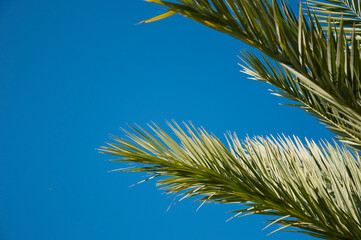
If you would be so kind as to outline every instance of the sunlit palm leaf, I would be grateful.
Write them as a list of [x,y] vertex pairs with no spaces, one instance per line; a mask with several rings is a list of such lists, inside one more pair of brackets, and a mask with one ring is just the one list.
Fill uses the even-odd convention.
[[[242,203],[246,208],[235,211],[236,215],[253,213],[280,217],[270,221],[282,224],[281,229],[291,226],[306,234],[323,239],[361,239],[361,167],[358,153],[337,145],[333,146],[326,142],[319,145],[307,141],[306,145],[296,138],[292,141],[288,138],[247,139],[241,143],[236,136],[228,136],[229,147],[224,146],[220,140],[204,131],[192,129],[186,125],[187,133],[175,123],[171,127],[179,140],[173,139],[157,126],[151,126],[154,136],[138,127],[133,129],[138,134],[129,134],[129,139],[124,140],[115,138],[116,143],[103,148],[102,152],[117,156],[116,161],[131,162],[137,164],[126,171],[150,173],[151,177],[166,176],[158,181],[161,187],[170,193],[177,193],[186,197],[194,196],[203,201],[223,203]],[[361,49],[357,39],[358,29],[353,27],[358,22],[354,22],[350,31],[350,19],[357,21],[360,8],[353,5],[359,1],[345,0],[346,7],[338,0],[324,0],[320,6],[313,0],[306,19],[301,9],[298,19],[285,1],[267,0],[179,0],[175,1],[147,0],[168,7],[168,12],[148,21],[159,20],[175,13],[179,13],[216,30],[230,35],[258,49],[268,56],[260,59],[247,52],[242,54],[245,66],[243,70],[257,80],[268,82],[279,89],[275,93],[283,97],[296,101],[292,106],[301,107],[327,125],[331,131],[337,134],[339,139],[356,149],[361,151]],[[332,10],[331,17],[324,17],[325,12],[320,12],[321,5],[328,11]],[[343,9],[352,6],[355,16]],[[317,11],[316,16],[310,11]],[[341,8],[343,13],[337,13]],[[270,61],[269,57],[277,62]]]
[[285,226],[292,226],[309,235],[325,239],[361,239],[361,174],[358,154],[338,145],[333,146],[326,142],[318,146],[316,143],[307,141],[305,146],[297,137],[292,140],[288,138],[257,138],[241,141],[234,135],[229,135],[229,144],[228,148],[216,137],[207,133],[203,128],[197,130],[186,125],[186,132],[175,123],[170,126],[178,139],[173,139],[162,130],[155,125],[151,126],[154,136],[138,127],[132,129],[137,133],[128,133],[128,139],[114,138],[115,142],[103,147],[101,151],[118,157],[112,161],[118,161],[135,163],[134,167],[126,170],[133,172],[145,172],[155,176],[166,176],[157,182],[167,193],[177,193],[186,197],[196,197],[201,201],[224,203],[243,203],[247,207],[234,212],[239,213],[251,213],[284,217],[277,222]]

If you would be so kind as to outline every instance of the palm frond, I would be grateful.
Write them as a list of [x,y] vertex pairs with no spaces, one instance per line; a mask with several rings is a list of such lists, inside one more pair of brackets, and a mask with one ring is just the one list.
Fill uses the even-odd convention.
[[[172,2],[160,0],[145,0],[168,7],[168,11],[174,11],[216,30],[230,35],[254,47],[260,49],[268,55],[277,60],[282,60],[282,62],[292,64],[284,55],[287,53],[291,55],[289,58],[297,56],[296,52],[289,52],[290,48],[285,43],[288,41],[292,43],[298,38],[292,39],[297,32],[298,24],[296,16],[286,2],[282,0],[280,6],[277,1],[259,0],[254,1],[248,0],[244,1],[236,0],[180,0]],[[288,33],[293,32],[293,34]]]
[[135,164],[133,168],[124,170],[132,172],[146,172],[152,176],[162,176],[157,184],[168,193],[177,193],[186,197],[197,197],[199,201],[223,203],[240,203],[247,207],[234,212],[238,214],[260,214],[277,217],[270,221],[276,221],[284,227],[293,226],[300,232],[323,239],[361,239],[361,173],[360,158],[358,154],[342,146],[325,142],[319,145],[312,141],[306,141],[305,145],[297,138],[292,139],[285,137],[276,139],[272,137],[264,139],[260,137],[241,141],[234,135],[228,134],[228,148],[216,137],[208,133],[203,129],[196,129],[192,126],[185,125],[186,131],[175,123],[169,125],[178,139],[173,139],[164,131],[155,125],[151,126],[152,134],[139,127],[133,127],[134,133],[128,133],[128,139],[115,138],[115,143],[110,143],[100,151],[117,157],[112,161],[130,162]]
[[313,16],[317,18],[319,22],[325,24],[325,30],[328,30],[327,27],[329,20],[335,25],[332,31],[339,31],[341,23],[342,21],[344,26],[343,31],[348,35],[346,35],[349,39],[354,32],[357,36],[357,38],[361,38],[358,36],[361,35],[361,1],[359,0],[306,0],[306,7],[308,7]]
[[[335,34],[331,31],[332,25],[330,19],[327,26],[330,31],[325,35],[321,25],[317,20],[313,21],[310,13],[306,19],[301,9],[298,19],[285,1],[267,0],[177,0],[178,3],[155,0],[147,0],[168,7],[170,11],[178,12],[185,16],[212,28],[230,35],[256,48],[279,63],[295,76],[289,80],[296,79],[303,89],[307,89],[315,97],[323,100],[318,102],[326,106],[322,108],[343,110],[343,112],[327,112],[331,116],[338,119],[340,128],[350,125],[361,126],[361,86],[360,82],[361,76],[361,48],[357,41],[355,32],[353,32],[350,45],[346,39],[347,35],[344,30],[343,24],[341,20],[339,31]],[[343,133],[340,137],[346,142],[361,151],[361,136],[359,130],[347,136]],[[342,129],[338,133],[350,131],[348,129]],[[332,121],[329,129],[335,129]],[[326,104],[332,104],[331,108]]]
[[298,104],[283,104],[286,105],[296,107],[303,109],[308,113],[316,118],[328,126],[329,130],[337,135],[338,140],[348,144],[359,150],[359,145],[361,141],[361,125],[353,120],[354,118],[349,111],[339,104],[334,104],[334,101],[330,101],[318,94],[315,94],[306,87],[301,80],[294,76],[287,68],[282,66],[276,62],[270,61],[267,57],[263,55],[261,60],[253,54],[249,52],[245,52],[240,55],[244,63],[245,64],[240,64],[244,69],[241,71],[251,76],[251,79],[266,82],[278,88],[280,90],[274,90],[272,94],[279,96],[295,101]]

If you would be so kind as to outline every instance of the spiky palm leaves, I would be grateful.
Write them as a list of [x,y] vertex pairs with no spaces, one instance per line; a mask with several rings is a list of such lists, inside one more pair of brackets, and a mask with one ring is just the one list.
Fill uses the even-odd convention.
[[[169,176],[159,182],[170,193],[179,192],[186,196],[201,196],[200,200],[220,202],[244,203],[251,207],[238,211],[269,215],[284,216],[277,221],[285,226],[293,226],[310,235],[326,239],[361,239],[361,211],[360,190],[361,182],[358,152],[351,152],[347,148],[333,147],[327,143],[318,147],[315,143],[309,143],[304,147],[297,138],[294,143],[288,139],[258,139],[241,142],[234,136],[228,149],[216,138],[208,135],[204,130],[196,133],[188,128],[188,134],[178,127],[171,127],[181,141],[180,145],[160,129],[153,129],[156,137],[140,129],[135,129],[139,135],[129,134],[130,140],[116,139],[117,143],[104,147],[102,151],[120,157],[119,161],[135,162],[140,164],[127,171],[144,171],[154,176]],[[361,106],[360,81],[361,67],[360,46],[358,42],[360,1],[356,0],[326,0],[318,2],[314,1],[306,6],[306,16],[301,9],[298,19],[285,1],[257,0],[180,0],[173,2],[154,0],[147,0],[168,7],[169,12],[149,21],[157,20],[178,13],[219,31],[226,33],[260,50],[265,56],[261,59],[250,53],[242,53],[244,71],[255,79],[268,82],[278,88],[277,94],[297,102],[294,106],[301,107],[327,125],[331,131],[337,134],[338,139],[357,150],[361,150]]]
[[[290,72],[294,79],[284,79],[283,85],[290,85],[289,82],[294,82],[301,98],[291,97],[305,107],[304,98],[308,98],[307,110],[318,117],[329,125],[331,130],[337,134],[341,140],[361,150],[361,110],[360,77],[361,71],[359,47],[355,34],[353,34],[351,46],[345,39],[346,35],[343,30],[343,22],[340,31],[332,32],[332,24],[329,20],[328,29],[328,34],[324,34],[322,26],[317,19],[314,24],[310,10],[306,19],[301,10],[298,19],[290,8],[283,0],[280,7],[277,1],[255,0],[225,0],[201,1],[189,0],[177,1],[182,4],[155,0],[147,0],[169,7],[172,12],[178,12],[205,25],[230,35],[258,49],[269,57],[277,61],[281,65],[280,72]],[[259,63],[264,64],[253,56],[244,58],[250,65],[258,69]],[[271,73],[279,71],[270,65]],[[295,92],[285,92],[293,96]],[[320,110],[321,104],[326,109]],[[267,81],[272,84],[275,82]],[[290,96],[286,94],[282,96]]]
[[250,139],[240,142],[236,136],[229,136],[229,149],[217,138],[208,134],[205,130],[197,130],[186,125],[187,133],[175,123],[170,126],[180,142],[180,144],[157,126],[150,126],[156,138],[139,127],[133,129],[137,134],[128,133],[129,139],[125,140],[115,138],[115,143],[103,148],[103,152],[119,157],[116,161],[138,163],[126,170],[133,172],[148,172],[152,177],[169,176],[159,181],[159,185],[169,193],[179,193],[185,197],[197,196],[202,201],[225,203],[244,203],[247,208],[236,211],[237,215],[251,213],[279,216],[284,217],[275,221],[285,226],[294,226],[309,235],[326,239],[361,239],[361,230],[360,226],[361,216],[360,202],[361,198],[361,167],[357,160],[360,155],[337,145],[333,146],[327,142],[320,146],[313,142],[303,145],[299,139],[280,138],[277,140],[273,138],[264,139],[262,138]]
[[361,34],[361,1],[355,0],[322,0],[320,1],[308,0],[307,4],[315,15],[320,23],[328,23],[329,19],[331,20],[334,25],[334,29],[340,30],[341,21],[343,23],[343,30],[347,35],[348,39],[354,32],[358,35]]

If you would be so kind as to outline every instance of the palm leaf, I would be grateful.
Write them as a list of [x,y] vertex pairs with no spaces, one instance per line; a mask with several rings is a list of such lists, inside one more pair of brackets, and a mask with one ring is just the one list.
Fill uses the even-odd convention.
[[[327,24],[330,19],[335,26],[331,31],[339,30],[342,21],[344,26],[343,30],[349,38],[355,31],[356,35],[361,35],[361,1],[359,0],[307,0],[306,2],[309,9],[314,15],[318,20],[321,23]],[[326,25],[325,29],[328,30]]]
[[272,220],[286,227],[293,226],[300,232],[323,239],[361,239],[361,174],[358,153],[338,145],[332,145],[326,141],[318,146],[315,142],[307,141],[305,145],[297,138],[257,138],[240,141],[236,135],[229,135],[227,140],[229,144],[228,148],[216,137],[208,133],[203,129],[196,129],[185,124],[186,131],[175,123],[169,125],[178,139],[173,139],[156,125],[150,126],[154,135],[138,127],[133,127],[134,133],[128,133],[128,139],[114,138],[115,143],[110,143],[100,151],[117,157],[112,161],[130,162],[135,164],[133,168],[125,170],[132,172],[146,172],[152,176],[158,177],[158,185],[168,193],[176,193],[185,197],[195,197],[200,201],[223,203],[241,203],[247,207],[234,211],[237,215],[253,213],[277,217]]
[[[286,2],[281,0],[279,5],[276,0],[243,0],[204,0],[200,1],[192,0],[177,0],[178,3],[155,0],[147,0],[168,7],[170,11],[178,12],[185,16],[212,28],[230,35],[258,49],[271,58],[279,63],[293,75],[289,80],[297,79],[298,83],[314,97],[320,99],[317,104],[322,104],[324,109],[328,109],[327,116],[338,120],[328,120],[323,122],[330,125],[330,129],[340,135],[340,139],[361,151],[361,135],[359,130],[351,132],[343,127],[352,125],[361,126],[361,91],[360,84],[361,64],[360,45],[357,41],[354,31],[350,43],[345,40],[347,36],[341,21],[339,31],[335,34],[331,31],[332,25],[330,20],[326,26],[330,30],[326,35],[317,19],[314,23],[310,13],[307,19],[300,10],[298,20]],[[338,122],[338,131],[335,130],[334,122]]]
[[[278,223],[282,225],[277,231],[294,227],[299,232],[323,239],[361,239],[361,173],[360,158],[357,152],[342,146],[325,142],[318,144],[308,141],[304,145],[298,138],[257,138],[241,141],[234,135],[228,135],[228,148],[217,138],[203,130],[185,125],[186,131],[175,123],[169,124],[178,139],[173,139],[164,131],[155,125],[150,126],[153,134],[138,127],[133,127],[134,133],[128,133],[128,139],[114,138],[115,142],[102,148],[102,152],[116,156],[115,161],[129,162],[137,164],[125,171],[150,173],[150,178],[158,178],[158,183],[166,192],[179,194],[182,198],[197,197],[199,201],[223,203],[241,203],[245,207],[235,211],[235,215],[260,214],[271,216],[270,224]],[[167,13],[149,20],[148,22],[158,20],[174,13],[179,13],[207,26],[236,38],[258,49],[267,56],[260,59],[249,53],[243,53],[244,67],[243,71],[257,80],[268,82],[279,89],[274,93],[297,102],[294,106],[301,107],[327,125],[331,131],[337,134],[339,139],[357,150],[361,150],[361,93],[360,84],[361,64],[360,45],[357,41],[358,29],[349,30],[350,15],[335,14],[331,17],[317,19],[322,13],[314,1],[305,18],[300,5],[300,13],[298,19],[285,1],[267,0],[181,0],[175,1],[147,0],[168,7]],[[318,10],[316,16],[310,12]],[[339,21],[334,17],[342,16]],[[338,0],[332,1],[335,5]]]
[[311,115],[319,119],[323,123],[327,125],[329,130],[337,135],[338,140],[346,143],[358,149],[359,145],[361,133],[361,128],[358,122],[353,121],[354,117],[350,113],[350,112],[341,105],[328,101],[328,99],[320,97],[320,95],[315,94],[302,84],[302,81],[293,75],[290,70],[273,61],[273,63],[263,55],[262,59],[257,58],[254,54],[245,51],[241,56],[244,62],[242,72],[250,75],[253,80],[263,81],[277,87],[280,90],[274,90],[272,94],[280,96],[299,103],[295,104],[284,104],[289,106],[298,107],[304,110]]

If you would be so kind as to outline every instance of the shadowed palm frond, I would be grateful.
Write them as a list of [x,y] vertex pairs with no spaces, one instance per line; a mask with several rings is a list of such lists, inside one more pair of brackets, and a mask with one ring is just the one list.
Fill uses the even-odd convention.
[[[358,126],[361,126],[361,90],[360,85],[361,64],[360,45],[357,41],[355,34],[352,35],[351,44],[345,40],[347,35],[344,31],[343,22],[340,23],[340,32],[335,34],[331,31],[332,25],[329,20],[327,27],[330,31],[325,35],[321,25],[316,19],[314,23],[310,13],[307,19],[300,9],[298,20],[286,1],[280,1],[280,6],[276,0],[204,0],[200,1],[192,0],[178,0],[177,3],[157,0],[147,0],[168,7],[170,11],[178,12],[185,16],[212,28],[230,35],[258,49],[279,63],[294,76],[286,83],[290,84],[293,79],[297,79],[297,84],[317,98],[321,99],[318,103],[323,104],[322,108],[328,109],[327,116],[337,118],[338,128],[354,125],[352,133],[347,129],[337,129],[338,133],[342,133],[340,139],[361,151],[361,134]],[[323,121],[328,125],[335,131],[335,121]]]
[[245,52],[241,54],[244,65],[240,64],[244,69],[241,71],[251,76],[251,79],[266,82],[278,88],[280,90],[274,90],[272,94],[280,96],[299,103],[297,104],[283,104],[285,105],[302,108],[311,115],[319,119],[323,123],[327,125],[329,130],[337,135],[338,140],[339,140],[359,150],[359,148],[361,133],[360,121],[354,121],[355,117],[342,105],[338,104],[334,104],[334,101],[330,101],[318,94],[314,94],[312,90],[311,92],[302,81],[293,75],[289,69],[275,62],[271,62],[267,57],[263,56],[262,60],[258,58],[253,54],[249,52]]
[[197,197],[199,201],[223,203],[241,203],[246,207],[233,212],[240,214],[253,213],[279,217],[272,220],[280,224],[297,228],[299,232],[323,239],[361,239],[361,172],[358,153],[338,145],[332,145],[328,142],[318,145],[314,142],[306,140],[306,146],[297,138],[257,138],[241,141],[234,135],[228,135],[228,148],[216,137],[207,133],[204,129],[196,129],[185,124],[186,132],[175,123],[169,125],[178,139],[173,139],[161,129],[155,125],[151,126],[153,133],[149,133],[139,127],[132,128],[136,133],[128,133],[128,139],[114,138],[115,142],[101,149],[101,152],[113,155],[118,158],[111,161],[131,162],[135,164],[132,168],[124,170],[132,172],[146,172],[152,176],[164,176],[158,180],[158,185],[168,193],[177,193],[185,197]]
[[[334,28],[332,28],[332,31],[339,31],[340,29],[341,22],[343,22],[343,31],[347,34],[346,37],[351,38],[352,33],[355,33],[357,39],[360,39],[359,35],[361,35],[361,1],[359,0],[306,0],[306,6],[311,11],[321,24],[328,24],[329,20],[334,24]],[[327,30],[327,26],[323,29]]]

